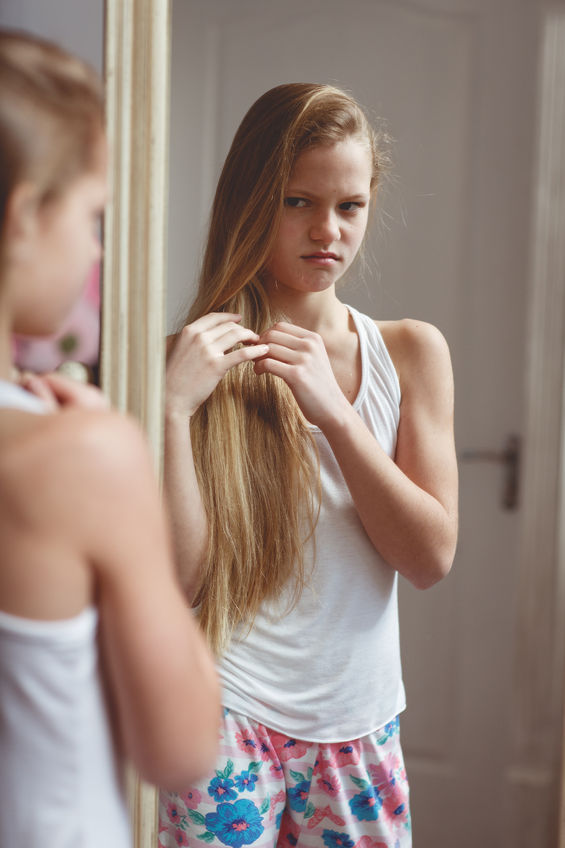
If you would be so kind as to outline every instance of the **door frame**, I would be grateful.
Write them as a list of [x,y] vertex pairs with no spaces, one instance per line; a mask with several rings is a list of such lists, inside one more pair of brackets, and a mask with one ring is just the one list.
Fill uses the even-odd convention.
[[[552,789],[555,794],[555,808],[559,810],[559,821],[556,825],[556,845],[565,848],[565,736],[564,731],[565,629],[565,465],[564,389],[565,371],[565,119],[565,50],[565,0],[546,1],[540,26],[538,77],[534,212],[532,225],[526,360],[527,364],[526,384],[525,451],[522,484],[522,514],[518,595],[518,626],[515,668],[516,719],[514,730],[514,749],[519,772],[521,763],[535,762],[541,748],[550,757],[558,749]],[[560,745],[551,732],[557,725],[562,727]],[[545,705],[542,714],[551,718],[547,724],[540,720],[540,705]]]

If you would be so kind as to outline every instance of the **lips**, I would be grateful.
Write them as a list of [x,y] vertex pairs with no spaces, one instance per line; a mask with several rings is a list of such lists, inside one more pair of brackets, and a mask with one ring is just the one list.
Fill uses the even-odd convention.
[[319,251],[314,253],[302,256],[301,258],[308,260],[331,261],[336,261],[340,258],[335,253],[329,252]]

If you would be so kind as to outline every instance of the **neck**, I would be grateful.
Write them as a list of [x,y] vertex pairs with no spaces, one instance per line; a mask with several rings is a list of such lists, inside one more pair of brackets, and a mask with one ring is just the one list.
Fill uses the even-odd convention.
[[289,293],[283,289],[272,286],[269,291],[269,297],[274,306],[285,314],[290,322],[305,329],[318,333],[323,336],[327,332],[333,330],[337,324],[342,322],[347,309],[337,297],[334,288],[321,292],[310,292],[302,293],[294,291]]

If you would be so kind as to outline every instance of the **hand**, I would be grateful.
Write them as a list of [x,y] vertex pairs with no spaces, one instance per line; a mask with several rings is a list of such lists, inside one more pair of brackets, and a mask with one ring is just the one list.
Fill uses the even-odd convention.
[[[183,328],[176,338],[167,363],[166,381],[167,409],[190,417],[209,396],[226,373],[235,366],[265,355],[269,348],[264,344],[257,344],[259,337],[255,332],[240,325],[241,316],[233,313],[209,313]],[[244,346],[235,350],[230,350],[241,342]]]
[[323,429],[323,425],[337,415],[346,400],[335,378],[323,340],[320,335],[288,323],[279,322],[261,335],[260,340],[268,344],[269,353],[255,364],[256,374],[270,373],[283,379],[291,390],[303,414],[309,422]]
[[38,375],[25,372],[20,379],[21,385],[43,401],[49,411],[54,412],[64,407],[77,407],[87,409],[107,409],[109,405],[108,400],[98,388],[92,385],[81,383],[57,373]]

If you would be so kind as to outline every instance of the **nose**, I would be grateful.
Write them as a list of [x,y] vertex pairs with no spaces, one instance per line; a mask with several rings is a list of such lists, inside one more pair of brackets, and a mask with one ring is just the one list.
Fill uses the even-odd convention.
[[328,245],[340,239],[341,233],[337,216],[332,208],[327,210],[319,210],[315,215],[310,228],[310,236],[313,241],[320,242],[324,245]]

